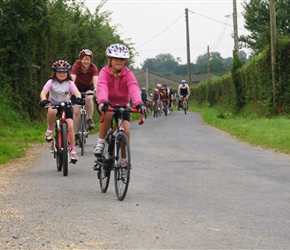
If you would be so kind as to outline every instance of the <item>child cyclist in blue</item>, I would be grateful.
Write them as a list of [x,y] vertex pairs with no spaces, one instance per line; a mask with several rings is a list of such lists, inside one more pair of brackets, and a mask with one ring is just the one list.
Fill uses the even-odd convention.
[[[70,94],[72,93],[77,97],[73,104],[77,104],[81,105],[82,103],[81,95],[73,81],[71,79],[69,71],[70,69],[70,64],[66,61],[62,60],[58,60],[52,64],[53,72],[51,78],[47,81],[42,90],[40,94],[41,99],[40,104],[42,106],[56,105],[62,102],[70,102]],[[73,117],[72,112],[70,107],[65,110],[66,114],[66,120],[70,134],[71,149],[70,153],[72,163],[76,163],[78,159],[77,154],[75,150],[75,139],[73,127]],[[52,136],[53,128],[57,113],[57,109],[48,108],[47,116],[47,120],[48,126],[45,135],[45,139],[49,142],[53,140]],[[47,97],[48,93],[49,95],[48,100]]]

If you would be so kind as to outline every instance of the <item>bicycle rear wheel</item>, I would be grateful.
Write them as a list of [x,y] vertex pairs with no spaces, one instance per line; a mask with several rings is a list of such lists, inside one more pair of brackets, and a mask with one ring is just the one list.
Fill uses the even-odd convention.
[[105,142],[105,146],[102,157],[99,159],[98,160],[99,169],[98,176],[100,184],[101,191],[104,193],[107,191],[109,184],[110,180],[110,176],[111,172],[110,165],[112,162],[112,158],[109,156],[108,151],[108,144],[109,143]]
[[67,129],[67,124],[64,122],[62,125],[62,155],[63,175],[66,176],[68,175],[68,146]]
[[[130,154],[130,149],[127,136],[125,134],[121,133],[118,136],[117,151],[116,164],[114,167],[114,172],[115,190],[118,200],[122,201],[125,197],[128,189],[130,178],[131,161],[129,160],[131,159]],[[125,167],[121,165],[121,161],[122,157],[123,159],[125,158],[127,163]]]

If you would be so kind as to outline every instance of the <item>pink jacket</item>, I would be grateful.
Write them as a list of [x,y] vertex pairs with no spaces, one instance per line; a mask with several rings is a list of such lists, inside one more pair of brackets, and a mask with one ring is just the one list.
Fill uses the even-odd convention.
[[138,104],[143,104],[140,93],[140,89],[137,81],[132,71],[128,68],[126,66],[123,68],[119,77],[115,77],[111,70],[109,66],[104,66],[99,73],[97,88],[97,99],[99,104],[104,103],[102,102],[108,101],[113,107],[117,104],[124,106],[131,101],[132,101],[134,108]]

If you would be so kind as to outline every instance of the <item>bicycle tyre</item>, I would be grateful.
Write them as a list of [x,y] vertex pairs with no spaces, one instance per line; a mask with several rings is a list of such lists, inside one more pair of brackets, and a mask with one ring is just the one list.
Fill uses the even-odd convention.
[[57,169],[59,172],[62,171],[62,153],[60,152],[59,143],[59,138],[61,138],[61,133],[60,131],[56,131],[55,141],[55,145],[56,151],[54,152],[54,156],[56,159],[56,163]]
[[187,102],[186,99],[183,103],[184,114],[185,113],[186,115],[187,109]]
[[111,169],[110,171],[110,166],[108,166],[112,161],[112,160],[108,152],[108,144],[106,140],[104,151],[103,150],[102,162],[98,160],[99,168],[98,176],[100,184],[101,191],[104,193],[107,191],[109,185],[110,179]]
[[83,112],[81,115],[80,131],[79,140],[79,144],[81,148],[81,153],[82,157],[84,155],[84,151],[85,137],[86,128],[84,127],[86,126],[85,121],[86,123],[85,119],[85,115]]
[[167,105],[167,102],[164,102],[164,113],[166,117],[168,113]]
[[67,129],[67,125],[64,121],[64,123],[62,123],[62,155],[63,175],[66,176],[68,175],[68,144],[68,140],[67,136],[68,134]]
[[157,117],[158,117],[158,107],[156,103],[154,105],[154,118]]
[[[114,167],[114,175],[115,189],[116,195],[119,201],[122,201],[125,197],[126,196],[130,180],[131,159],[130,154],[130,148],[127,137],[124,133],[120,133],[118,136],[117,151],[116,163],[117,163]],[[126,153],[127,167],[121,167],[121,162],[122,154],[121,150],[122,146]]]

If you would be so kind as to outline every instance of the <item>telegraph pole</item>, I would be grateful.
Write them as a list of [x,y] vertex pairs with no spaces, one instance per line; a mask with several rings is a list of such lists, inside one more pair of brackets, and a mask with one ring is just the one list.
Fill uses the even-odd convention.
[[237,11],[236,0],[233,0],[233,18],[234,34],[234,49],[237,53],[237,55],[239,55],[239,51],[238,38],[238,33],[237,16]]
[[274,0],[270,0],[269,2],[270,12],[270,22],[271,42],[271,66],[272,76],[273,96],[274,114],[276,114],[276,77],[275,70],[276,64],[277,44],[277,39],[276,20],[276,15],[275,2]]
[[207,67],[208,81],[210,81],[210,57],[209,46],[207,46]]
[[190,50],[189,33],[189,25],[188,14],[188,10],[186,7],[185,12],[186,28],[186,37],[187,53],[187,69],[188,79],[188,83],[191,84],[191,71],[190,54]]

